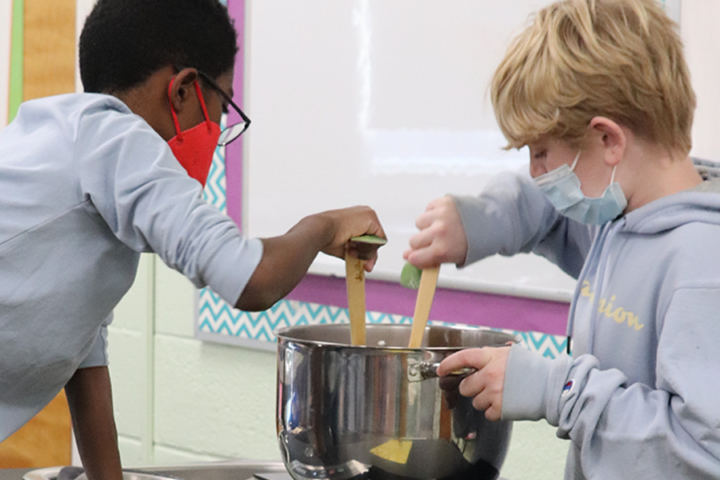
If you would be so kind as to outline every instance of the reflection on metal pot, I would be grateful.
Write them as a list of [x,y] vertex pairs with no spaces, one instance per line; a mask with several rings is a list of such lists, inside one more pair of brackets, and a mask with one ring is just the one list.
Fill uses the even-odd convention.
[[411,328],[406,325],[367,325],[367,346],[351,346],[349,325],[313,325],[285,329],[278,332],[278,376],[277,427],[284,462],[292,476],[298,480],[313,479],[347,480],[351,478],[394,479],[496,479],[507,451],[511,430],[510,422],[491,422],[472,406],[471,399],[459,395],[458,385],[471,370],[438,379],[435,370],[441,359],[465,347],[500,346],[516,339],[510,334],[468,327],[431,326],[427,328],[423,347],[419,349],[406,348]]

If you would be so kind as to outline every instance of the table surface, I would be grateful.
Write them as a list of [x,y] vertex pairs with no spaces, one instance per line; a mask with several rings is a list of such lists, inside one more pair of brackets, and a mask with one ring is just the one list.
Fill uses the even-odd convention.
[[[25,469],[0,469],[0,480],[22,480],[24,474],[27,472],[36,469],[27,468]],[[507,480],[501,477],[497,480]]]
[[22,480],[24,474],[29,471],[34,470],[30,468],[23,469],[0,469],[0,480]]

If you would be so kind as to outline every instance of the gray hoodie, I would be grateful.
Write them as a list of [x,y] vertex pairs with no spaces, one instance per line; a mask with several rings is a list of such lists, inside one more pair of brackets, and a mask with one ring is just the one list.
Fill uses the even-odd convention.
[[708,180],[696,188],[659,199],[603,226],[583,226],[558,214],[527,175],[502,174],[478,197],[455,197],[469,241],[467,264],[496,253],[507,255],[531,251],[543,255],[579,281],[570,308],[568,332],[572,337],[573,355],[550,360],[520,347],[512,347],[505,379],[502,414],[505,420],[535,420],[543,418],[558,428],[557,436],[571,440],[565,478],[634,479],[720,478],[720,284],[720,180],[713,179],[715,165],[697,166]]
[[97,94],[68,94],[33,100],[22,104],[14,121],[0,132],[0,443],[49,403],[78,369],[108,365],[107,328],[112,319],[112,311],[134,281],[141,252],[155,252],[169,266],[184,274],[199,288],[208,285],[228,302],[236,302],[259,262],[264,248],[260,240],[244,238],[233,221],[201,199],[201,184],[189,177],[172,153],[167,143],[141,118],[115,97]]

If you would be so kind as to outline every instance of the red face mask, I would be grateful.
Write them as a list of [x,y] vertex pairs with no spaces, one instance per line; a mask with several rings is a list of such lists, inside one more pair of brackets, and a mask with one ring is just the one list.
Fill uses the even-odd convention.
[[[219,125],[209,119],[205,103],[199,86],[196,81],[194,84],[206,121],[181,133],[176,113],[170,101],[171,110],[176,130],[176,136],[169,140],[168,143],[176,158],[185,169],[189,176],[197,180],[205,186],[211,164],[221,131]],[[169,87],[169,96],[174,80],[174,78]]]

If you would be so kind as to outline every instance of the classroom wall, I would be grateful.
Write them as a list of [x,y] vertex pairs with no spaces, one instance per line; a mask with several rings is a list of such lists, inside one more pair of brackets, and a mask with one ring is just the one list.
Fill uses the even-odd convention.
[[116,414],[123,461],[125,465],[180,463],[216,460],[224,458],[279,459],[274,433],[275,358],[273,353],[231,347],[201,342],[193,338],[194,288],[183,276],[165,266],[149,254],[142,258],[138,279],[130,294],[117,309],[115,322],[110,330],[110,354]]
[[[279,451],[275,438],[275,354],[270,352],[203,342],[192,337],[196,297],[195,289],[184,277],[166,267],[152,255],[143,256],[137,282],[117,310],[115,323],[110,327],[110,351],[116,413],[123,461],[126,466],[146,464],[181,463],[238,458],[262,460],[279,460]],[[720,140],[715,133],[720,122],[720,95],[714,86],[720,76],[720,35],[711,19],[720,18],[720,2],[698,0],[694,2],[683,2],[681,21],[688,56],[699,103],[694,131],[695,142],[694,155],[720,160]],[[501,475],[513,479],[561,479],[568,442],[557,439],[553,428],[544,422],[518,422],[515,426],[511,448]]]
[[[116,320],[110,328],[109,344],[115,406],[122,459],[125,466],[148,464],[186,463],[238,458],[280,461],[280,455],[275,432],[275,353],[200,341],[193,338],[195,290],[188,280],[150,255],[144,255],[136,283],[116,311]],[[543,421],[516,424],[510,452],[502,473],[510,479],[557,479],[562,475],[567,443],[555,437],[553,428]]]
[[[117,308],[115,322],[110,328],[110,354],[116,418],[123,461],[126,466],[209,461],[231,458],[279,460],[279,452],[275,439],[275,353],[202,342],[192,337],[196,292],[185,278],[165,266],[153,255],[143,255],[134,287]],[[712,20],[720,17],[720,3],[713,0],[683,1],[682,23],[688,58],[699,102],[694,131],[695,142],[694,155],[720,160],[720,137],[716,134],[720,119],[720,92],[714,87],[720,75],[720,34]],[[561,478],[567,443],[554,437],[554,429],[543,422],[523,422],[516,425],[509,456],[502,473],[511,480]],[[7,62],[0,56],[0,90],[8,79]],[[92,0],[78,0],[78,22],[92,4]],[[1,10],[0,20],[4,26],[10,22],[6,11]],[[7,109],[7,99],[3,98],[0,109]]]
[[720,161],[720,94],[718,83],[720,79],[720,31],[717,26],[717,21],[720,17],[720,3],[716,0],[684,0],[682,4],[681,28],[687,60],[691,74],[691,80],[697,96],[697,108],[695,112],[693,128],[693,148],[691,154],[698,157]]

